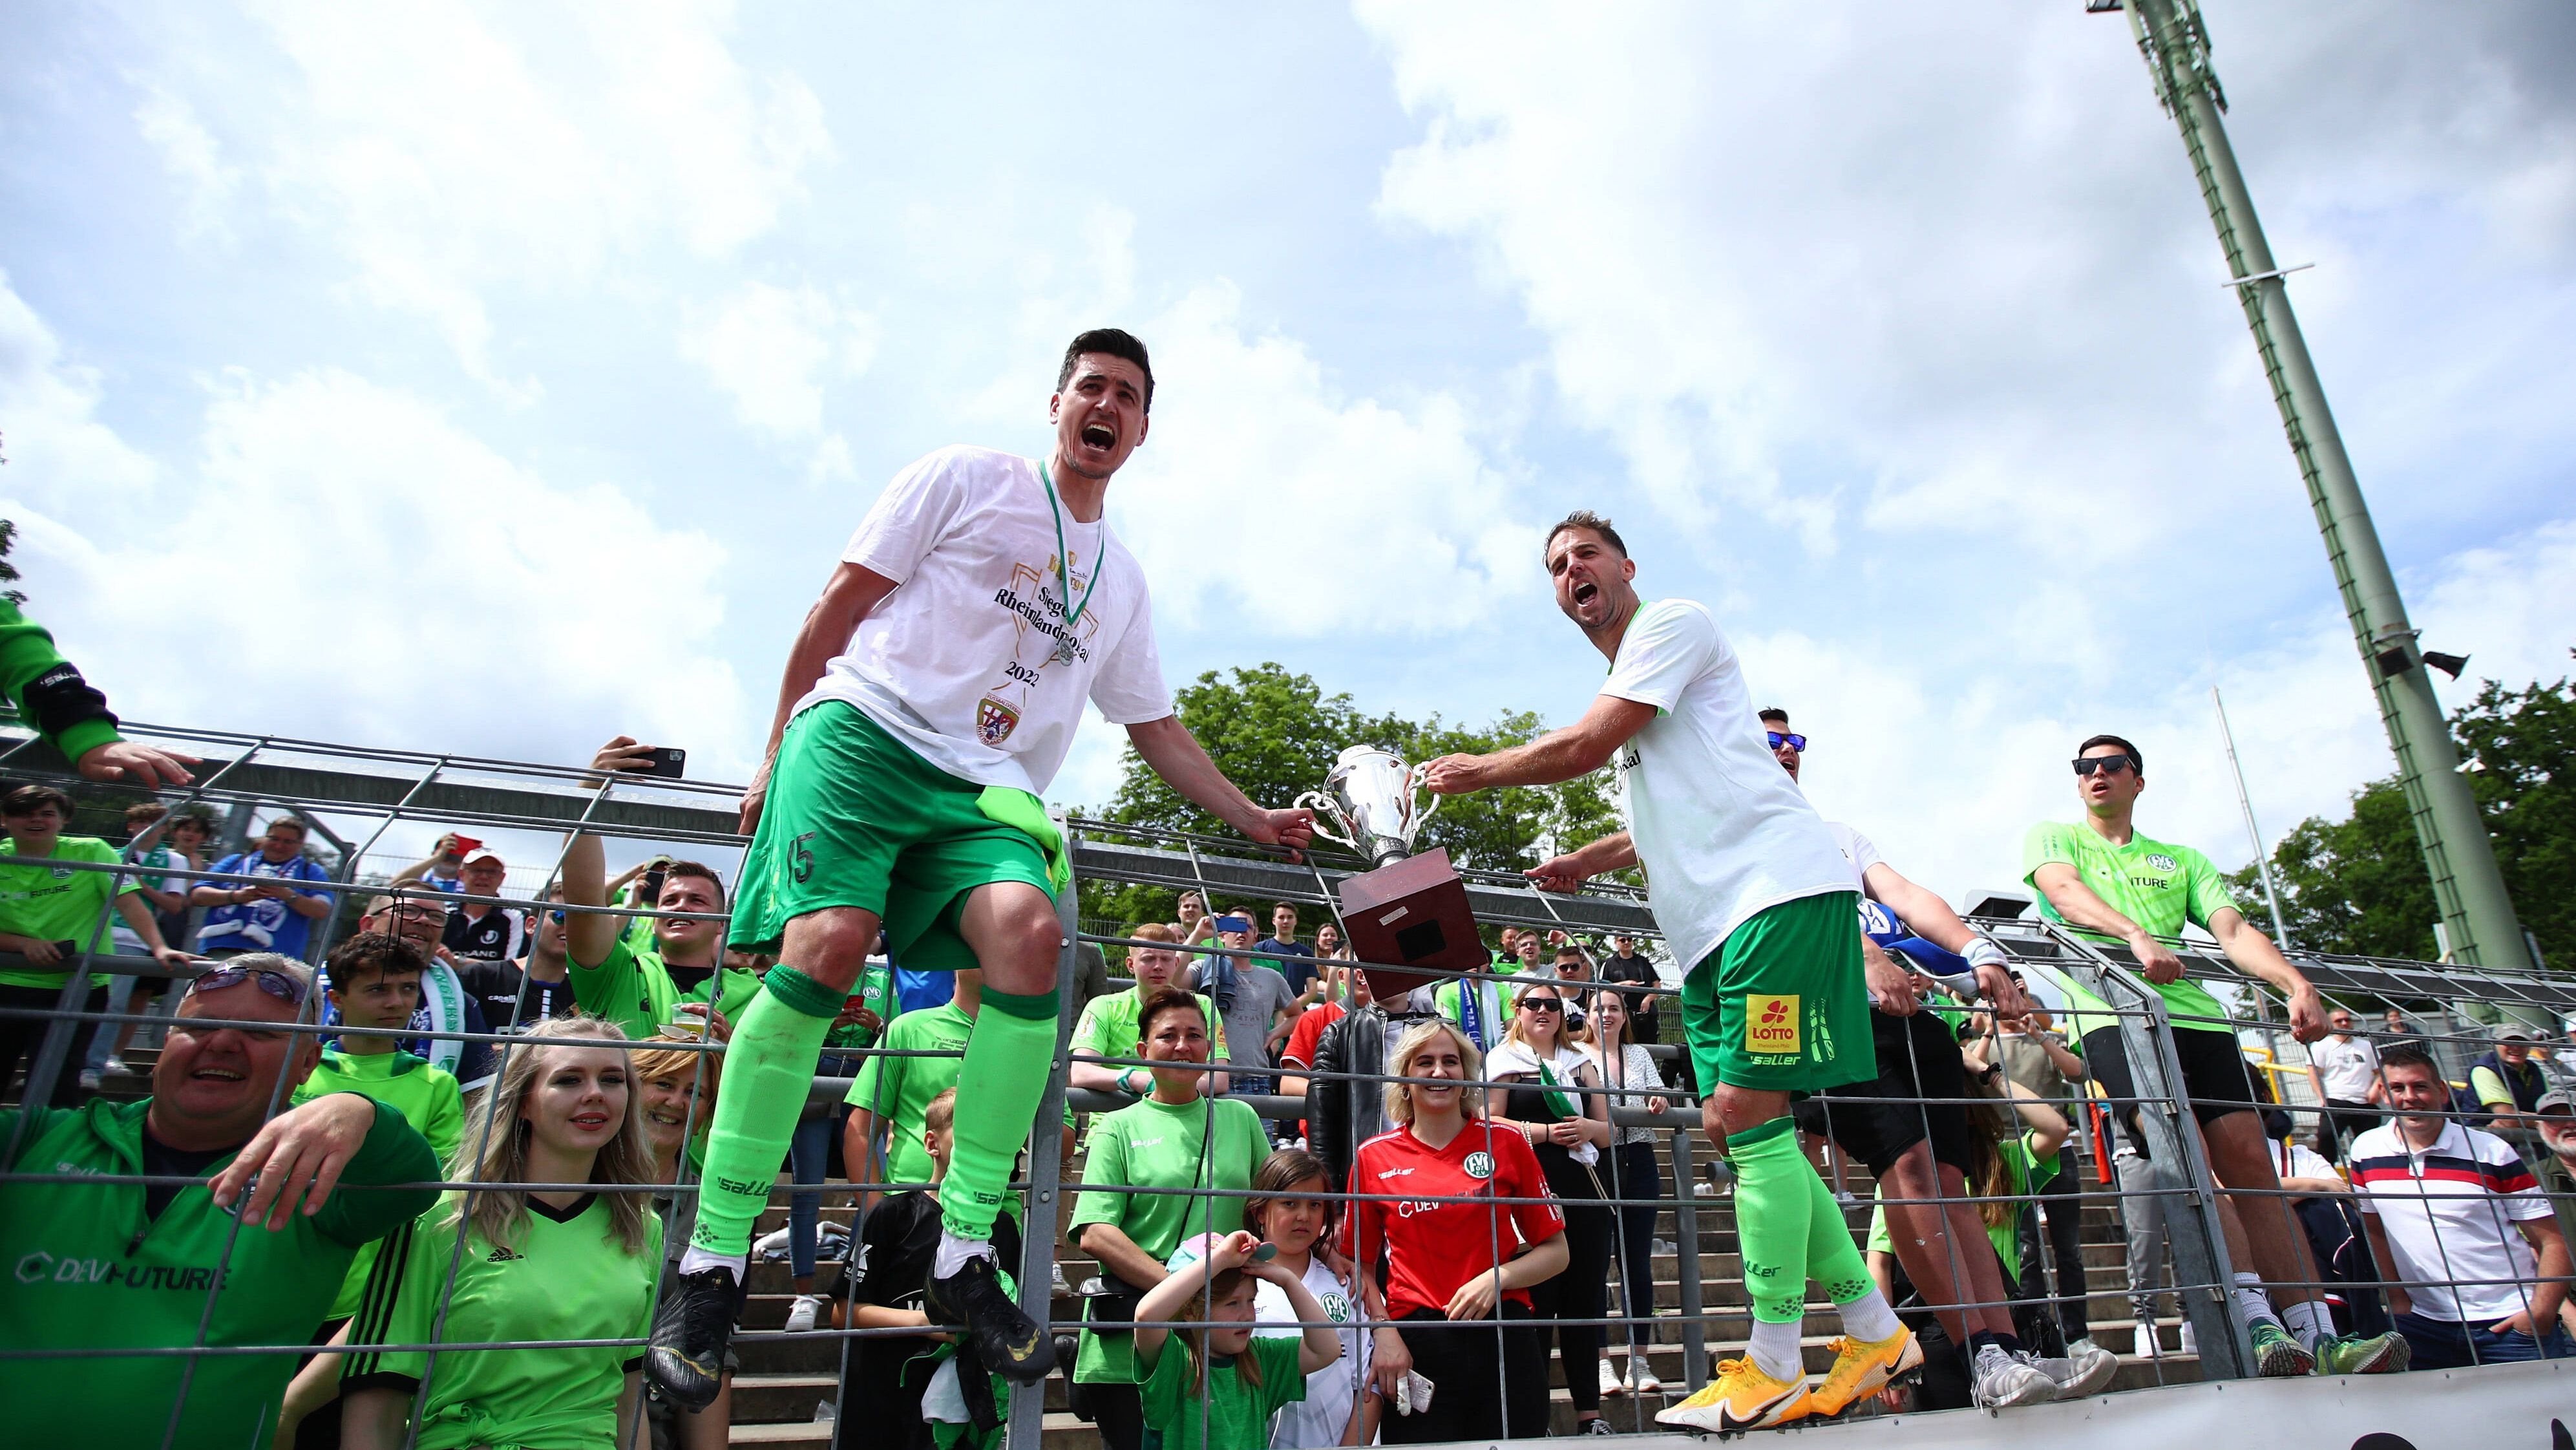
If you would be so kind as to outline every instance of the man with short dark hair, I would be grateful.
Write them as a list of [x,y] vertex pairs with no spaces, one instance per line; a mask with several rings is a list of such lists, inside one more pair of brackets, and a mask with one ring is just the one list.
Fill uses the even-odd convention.
[[1304,998],[1317,974],[1314,947],[1298,940],[1299,911],[1293,904],[1282,902],[1274,905],[1270,918],[1271,933],[1255,944],[1255,953],[1285,978],[1294,995]]
[[[1650,958],[1639,952],[1636,937],[1622,933],[1612,937],[1613,954],[1600,963],[1601,978],[1605,982],[1631,987],[1652,988],[1660,985],[1660,979]],[[1652,991],[1640,990],[1624,994],[1629,1006],[1631,1039],[1641,1043],[1660,1043],[1658,1009],[1660,997]]]
[[210,869],[217,874],[265,878],[254,884],[209,881],[197,883],[189,895],[194,905],[212,908],[198,931],[198,950],[205,955],[218,958],[250,951],[271,951],[299,960],[305,956],[312,922],[332,914],[335,898],[330,892],[298,888],[287,883],[329,881],[329,873],[303,853],[308,829],[301,819],[285,814],[269,822],[258,848],[221,859]]
[[1300,848],[1312,838],[1312,812],[1259,807],[1222,774],[1176,715],[1162,675],[1143,572],[1104,520],[1107,484],[1147,435],[1153,380],[1144,344],[1116,328],[1081,333],[1065,350],[1050,407],[1054,446],[1038,460],[968,446],[938,450],[900,473],[860,526],[790,649],[763,764],[743,802],[741,828],[754,834],[731,924],[731,946],[780,956],[733,1035],[705,1158],[705,1186],[676,1294],[663,1302],[647,1357],[650,1373],[682,1405],[702,1405],[715,1394],[753,1222],[765,1208],[829,1028],[882,933],[892,957],[914,971],[981,967],[984,987],[963,1060],[950,1169],[937,1190],[945,1224],[923,1298],[934,1324],[962,1326],[991,1371],[1032,1384],[1052,1368],[1052,1340],[1004,1290],[989,1238],[1048,1080],[1057,1039],[1062,933],[1054,896],[1069,877],[1063,835],[1041,803],[1089,706],[1126,730],[1139,758],[1184,797],[1255,842]]
[[[1577,723],[1493,755],[1450,755],[1430,762],[1424,778],[1435,794],[1564,782],[1616,763],[1628,827],[1527,871],[1540,889],[1570,891],[1601,872],[1643,864],[1652,908],[1687,969],[1681,1007],[1704,1089],[1702,1125],[1735,1165],[1737,1224],[1754,1319],[1748,1350],[1699,1393],[1657,1415],[1658,1423],[1725,1433],[1841,1414],[1922,1363],[1922,1349],[1872,1282],[1840,1207],[1796,1142],[1790,1098],[1875,1077],[1855,891],[1826,826],[1764,750],[1739,659],[1704,606],[1682,599],[1641,600],[1633,584],[1638,569],[1607,519],[1580,510],[1551,528],[1542,549],[1558,607],[1610,661],[1609,679]],[[1807,1388],[1800,1338],[1810,1276],[1821,1281],[1847,1332],[1822,1385]]]
[[[2266,1377],[2402,1370],[2404,1341],[2393,1334],[2366,1339],[2335,1334],[2304,1232],[2284,1200],[2245,1059],[2227,1011],[2203,985],[2188,979],[2173,946],[2193,923],[2209,931],[2231,962],[2280,993],[2295,1040],[2314,1043],[2328,1027],[2322,1001],[2314,986],[2239,912],[2215,866],[2197,850],[2148,838],[2134,826],[2135,803],[2145,788],[2143,753],[2123,737],[2099,733],[2083,741],[2072,766],[2084,818],[2076,823],[2044,822],[2032,828],[2025,841],[2026,880],[2037,892],[2042,915],[2101,942],[2125,946],[2169,1013],[2182,1082],[2213,1173],[2226,1190],[2219,1203],[2236,1272],[2235,1309],[2249,1326],[2258,1368]],[[2080,1044],[2088,1070],[2133,1129],[2140,1108],[2115,1012],[2071,974],[2057,973],[2068,1000],[2069,1032]]]
[[2447,1119],[2451,1090],[2428,1052],[2410,1042],[2383,1047],[2379,1067],[2394,1120],[2356,1136],[2351,1149],[2352,1180],[2374,1253],[2394,1281],[2386,1291],[2418,1370],[2576,1356],[2576,1342],[2558,1322],[2571,1265],[2567,1242],[2535,1177],[2512,1147],[2493,1135]]
[[2331,1160],[2342,1160],[2349,1138],[2378,1125],[2381,1114],[2376,1106],[2385,1100],[2377,1077],[2378,1051],[2368,1039],[2356,1035],[2354,1014],[2339,1003],[2328,1010],[2329,1035],[2309,1047],[2307,1075],[2323,1106],[2316,1135],[2317,1150]]
[[[353,1093],[336,1093],[266,1116],[315,1067],[317,1038],[261,1027],[196,1027],[198,1019],[284,1026],[310,1020],[311,969],[271,953],[228,961],[192,982],[154,1067],[152,1096],[135,1102],[27,1112],[19,1164],[61,1174],[178,1177],[183,1183],[0,1181],[0,1261],[16,1271],[0,1277],[0,1351],[43,1351],[301,1345],[313,1338],[359,1249],[435,1206],[435,1189],[391,1186],[437,1181],[443,1173],[435,1152],[399,1111]],[[108,1354],[96,1358],[0,1358],[0,1390],[14,1443],[33,1445],[266,1445],[295,1360],[292,1355],[141,1356]],[[0,1110],[0,1142],[18,1132],[22,1109]]]
[[[187,958],[164,943],[138,877],[92,867],[120,865],[121,853],[101,838],[63,834],[73,809],[69,795],[53,786],[25,785],[12,790],[0,804],[0,824],[6,824],[9,854],[62,864],[0,863],[0,950],[21,954],[25,966],[0,967],[0,1006],[40,1010],[56,1010],[81,952],[110,953],[109,922],[118,919],[155,958],[174,966]],[[22,1059],[32,1065],[51,1024],[43,1018],[0,1017],[0,1089],[5,1089]],[[67,1107],[78,1101],[84,1064],[94,1043],[113,1037],[114,1023],[75,1024],[71,1048],[48,1094],[55,1105]],[[105,974],[89,973],[89,992],[80,999],[80,1011],[103,1012],[109,993]]]

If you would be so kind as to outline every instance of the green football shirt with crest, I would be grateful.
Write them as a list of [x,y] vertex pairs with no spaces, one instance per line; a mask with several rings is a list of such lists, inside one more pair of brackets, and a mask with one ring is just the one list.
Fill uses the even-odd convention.
[[[2127,845],[2114,845],[2083,824],[2044,822],[2033,827],[2025,839],[2025,874],[2045,919],[2071,926],[2034,882],[2037,871],[2048,863],[2072,865],[2081,881],[2108,905],[2158,938],[2177,940],[2188,923],[2207,928],[2218,911],[2236,906],[2215,866],[2201,852],[2134,833]],[[2203,985],[2186,977],[2157,987],[2178,1027],[2187,1030],[2227,1031],[2227,1011]],[[2069,1038],[2079,1042],[2085,1033],[2117,1022],[2108,1004],[2063,973],[2070,1000]],[[2110,941],[2098,933],[2084,932],[2089,938]]]

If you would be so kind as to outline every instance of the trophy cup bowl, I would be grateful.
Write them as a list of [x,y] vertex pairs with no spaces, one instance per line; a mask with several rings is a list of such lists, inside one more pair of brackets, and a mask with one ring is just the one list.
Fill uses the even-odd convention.
[[1354,745],[1341,752],[1327,778],[1326,791],[1302,794],[1293,804],[1316,811],[1318,835],[1370,858],[1374,864],[1382,866],[1411,855],[1422,827],[1437,809],[1440,798],[1421,789],[1424,766],[1409,766],[1389,749],[1370,745]]

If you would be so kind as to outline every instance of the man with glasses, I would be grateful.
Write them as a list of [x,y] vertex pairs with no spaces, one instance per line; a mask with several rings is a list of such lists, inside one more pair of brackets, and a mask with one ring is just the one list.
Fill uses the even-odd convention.
[[[151,1097],[129,1103],[0,1112],[0,1140],[24,1139],[16,1161],[57,1174],[101,1175],[98,1184],[0,1180],[0,1297],[0,1351],[91,1351],[306,1344],[329,1309],[359,1249],[435,1206],[436,1190],[390,1186],[437,1181],[442,1168],[428,1141],[397,1110],[351,1092],[335,1092],[269,1117],[312,1072],[321,1050],[316,1036],[276,1030],[310,1019],[311,969],[272,953],[238,957],[193,981],[154,1065]],[[73,1359],[0,1359],[0,1402],[8,1406],[11,1441],[31,1445],[265,1445],[295,1361],[292,1355],[139,1356],[111,1354]],[[152,1184],[124,1181],[140,1175],[185,1180]]]
[[[2007,1290],[2003,1267],[1970,1193],[1975,1156],[1965,1059],[1947,1022],[1922,1007],[1925,991],[1892,953],[1907,949],[1913,964],[1963,998],[1984,997],[2000,1017],[2016,1017],[2029,1006],[2000,948],[1968,926],[1938,895],[1901,875],[1864,834],[1839,821],[1825,824],[1860,896],[1864,963],[1877,1074],[1871,1080],[1824,1090],[1798,1103],[1793,1113],[1803,1133],[1829,1139],[1871,1171],[1897,1263],[1945,1336],[1976,1404],[1992,1410],[2091,1395],[2117,1374],[2118,1359],[2086,1338],[2080,1265],[2074,1269],[2073,1308],[2064,1312],[2068,1355],[2041,1357],[2026,1347],[2014,1328],[2009,1302],[2016,1297],[2038,1297],[2039,1285],[2024,1285],[2019,1296]],[[1791,732],[1784,709],[1761,710],[1767,747],[1792,780],[1800,780],[1807,738]],[[2071,1244],[2075,1201],[2068,1197],[2062,1210]]]
[[2370,1040],[2355,1035],[2355,1018],[2350,1010],[2339,1005],[2328,1010],[2329,1035],[2309,1047],[2308,1077],[2324,1106],[2317,1132],[2317,1150],[2331,1160],[2342,1161],[2349,1138],[2379,1125],[2384,1094],[2378,1079],[2379,1054]]
[[[1660,1424],[1726,1433],[1839,1414],[1922,1364],[1922,1349],[1872,1282],[1839,1204],[1798,1146],[1790,1098],[1876,1077],[1852,875],[1820,818],[1768,754],[1737,655],[1703,605],[1681,599],[1641,600],[1634,587],[1637,567],[1610,521],[1582,510],[1553,525],[1542,546],[1557,605],[1611,663],[1608,680],[1578,723],[1492,755],[1450,755],[1429,763],[1425,781],[1436,794],[1565,782],[1614,763],[1628,827],[1527,871],[1541,890],[1573,891],[1595,874],[1643,864],[1653,912],[1686,969],[1680,1008],[1703,1088],[1703,1128],[1735,1165],[1737,1222],[1754,1322],[1747,1352],[1696,1395],[1656,1416]],[[1800,1338],[1811,1276],[1839,1308],[1846,1335],[1822,1385],[1807,1388]]]
[[2398,1326],[2421,1370],[2576,1356],[2576,1342],[2558,1322],[2571,1268],[2568,1244],[2537,1181],[2514,1148],[2492,1134],[2449,1120],[2450,1087],[2427,1051],[2409,1042],[2384,1049],[2379,1065],[2395,1119],[2356,1138],[2352,1146],[2352,1180],[2376,1260],[2395,1282],[2387,1290]]
[[[2144,788],[2142,751],[2123,737],[2101,733],[2084,740],[2072,765],[2084,819],[2076,823],[2045,822],[2031,828],[2025,843],[2026,880],[2037,892],[2042,915],[2096,940],[2125,947],[2166,1005],[2182,1074],[2178,1090],[2190,1102],[2212,1171],[2221,1185],[2248,1196],[2222,1195],[2220,1207],[2231,1262],[2236,1266],[2235,1307],[2250,1329],[2259,1370],[2264,1376],[2398,1372],[2406,1366],[2406,1343],[2394,1333],[2363,1340],[2335,1335],[2304,1233],[2283,1197],[2246,1062],[2224,1006],[2202,984],[2188,979],[2173,947],[2188,924],[2207,929],[2231,962],[2270,986],[2282,998],[2295,1040],[2311,1044],[2326,1034],[2327,1018],[2317,989],[2237,909],[2214,865],[2199,851],[2146,837],[2133,826],[2134,805]],[[2134,1133],[2139,1105],[2116,1014],[2071,974],[2058,974],[2069,1000],[2069,1035],[2079,1040],[2087,1067]]]
[[240,852],[220,860],[211,869],[214,873],[265,878],[253,884],[202,881],[189,893],[192,905],[212,908],[198,931],[198,951],[210,957],[220,958],[245,952],[267,951],[298,959],[305,957],[311,923],[332,913],[336,897],[326,891],[297,889],[287,882],[327,882],[329,873],[303,853],[307,831],[304,823],[291,815],[271,820],[257,850]]

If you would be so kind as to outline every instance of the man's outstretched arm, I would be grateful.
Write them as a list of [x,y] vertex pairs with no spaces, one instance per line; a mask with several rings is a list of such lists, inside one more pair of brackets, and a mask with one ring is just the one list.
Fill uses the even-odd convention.
[[1583,847],[1527,869],[1524,873],[1540,891],[1571,892],[1580,890],[1584,882],[1593,876],[1634,866],[1638,861],[1630,834],[1623,830],[1597,839]]
[[1433,760],[1425,774],[1427,787],[1436,794],[1460,794],[1491,788],[1556,784],[1591,773],[1609,762],[1621,746],[1656,718],[1655,706],[1606,694],[1598,696],[1578,722],[1522,745],[1485,755],[1455,754]]
[[1175,790],[1255,842],[1301,848],[1312,842],[1314,813],[1305,809],[1270,809],[1257,805],[1223,774],[1176,715],[1127,726],[1131,742],[1144,762]]
[[1981,994],[2001,1011],[2016,1014],[2029,1010],[2025,998],[2011,982],[2007,960],[1997,947],[1965,923],[1943,898],[1909,879],[1881,860],[1871,864],[1864,878],[1869,895],[1895,913],[1916,935],[1970,962]]
[[761,765],[742,802],[739,829],[745,836],[753,833],[763,807],[772,760],[794,707],[821,677],[829,662],[849,645],[852,634],[871,610],[898,586],[897,582],[857,564],[839,563],[799,630],[782,673],[780,690]]

